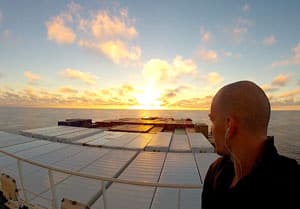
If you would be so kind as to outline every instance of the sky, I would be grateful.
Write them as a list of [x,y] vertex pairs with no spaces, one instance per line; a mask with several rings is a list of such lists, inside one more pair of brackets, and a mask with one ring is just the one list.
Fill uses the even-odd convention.
[[300,110],[300,1],[295,0],[277,1],[252,1],[214,0],[177,1],[173,0],[159,1],[135,1],[131,0],[113,1],[102,0],[84,1],[64,1],[30,0],[24,1],[0,0],[0,106],[43,107],[161,109],[208,109],[215,93],[224,85],[241,80],[250,80],[262,87],[270,99],[272,109]]

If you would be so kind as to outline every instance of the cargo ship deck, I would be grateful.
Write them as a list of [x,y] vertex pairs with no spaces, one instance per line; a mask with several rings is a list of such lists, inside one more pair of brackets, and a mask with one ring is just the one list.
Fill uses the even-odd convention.
[[78,206],[82,203],[83,207],[116,209],[121,208],[135,209],[180,208],[190,209],[201,208],[201,200],[202,184],[209,166],[218,157],[211,142],[208,138],[208,128],[206,124],[195,124],[189,119],[180,119],[148,117],[150,118],[127,118],[95,122],[91,120],[71,119],[64,121],[59,121],[57,126],[46,127],[21,131],[20,135],[0,132],[0,163],[1,173],[7,175],[14,179],[18,188],[18,199],[30,205],[41,208],[62,208],[62,199],[75,201]]

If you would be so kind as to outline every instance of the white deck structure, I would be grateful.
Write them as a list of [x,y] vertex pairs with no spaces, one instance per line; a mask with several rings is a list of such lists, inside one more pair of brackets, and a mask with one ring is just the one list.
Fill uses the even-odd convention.
[[[183,131],[169,132],[160,132],[156,134],[116,132],[73,127],[60,127],[41,128],[21,132],[29,137],[0,132],[0,150],[13,155],[50,168],[60,169],[69,172],[75,172],[75,174],[52,171],[53,181],[56,185],[55,190],[55,204],[59,209],[61,198],[67,198],[87,204],[93,208],[104,208],[104,199],[108,209],[115,208],[134,209],[153,208],[178,208],[176,204],[180,203],[180,208],[200,208],[201,200],[201,185],[209,166],[219,155],[212,153],[194,153],[198,152],[211,152],[211,148],[202,139],[197,139],[198,133],[185,135]],[[17,160],[4,154],[0,153],[0,171],[13,177],[17,182],[19,188],[25,187],[36,194],[19,192],[23,199],[28,199],[31,203],[43,205],[49,208],[53,207],[51,184],[49,177],[49,170],[26,163],[21,163],[22,179],[19,174],[20,168]],[[105,199],[103,195],[101,181],[81,177],[75,175],[89,175],[112,179],[105,182],[106,188]],[[183,189],[180,185],[193,185],[198,189]],[[165,184],[178,185],[173,187],[167,185],[168,188],[161,188]],[[118,183],[118,181],[129,181],[132,183]],[[59,137],[63,143],[54,141]],[[180,188],[180,199],[178,200],[178,192]]]
[[173,152],[189,152],[191,151],[190,146],[189,144],[187,135],[183,134],[174,134],[172,138],[171,146],[170,147],[170,151]]
[[173,133],[169,132],[159,132],[154,136],[150,142],[146,147],[145,149],[148,151],[165,151],[165,152],[169,150],[169,148],[172,136]]
[[[160,178],[159,182],[162,183],[185,184],[193,184],[197,185],[201,184],[201,182],[196,163],[192,153],[172,153],[168,152],[166,160]],[[151,209],[155,209],[162,208],[160,209],[177,208],[177,202],[169,200],[176,200],[178,196],[178,190],[174,189],[164,188],[158,188],[155,195]],[[197,209],[201,208],[201,198],[200,198],[202,190],[197,189],[187,190],[181,190],[181,208]]]
[[[146,209],[150,207],[151,202],[153,195],[155,191],[155,187],[146,187],[134,185],[121,184],[117,183],[113,183],[107,191],[107,204],[108,208],[139,209]],[[142,152],[137,157],[121,175],[119,178],[129,180],[136,181],[157,182],[159,178],[165,157],[166,153]],[[103,208],[103,198],[101,197],[92,207],[92,209]]]
[[210,153],[214,152],[214,147],[212,145],[206,138],[202,133],[187,133],[191,146],[191,148],[193,152],[201,152]]

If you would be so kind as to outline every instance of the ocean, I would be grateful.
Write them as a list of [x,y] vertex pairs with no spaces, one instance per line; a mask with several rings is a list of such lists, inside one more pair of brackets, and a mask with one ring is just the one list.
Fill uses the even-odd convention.
[[[184,110],[115,110],[93,109],[67,109],[45,108],[28,108],[6,107],[0,107],[0,130],[3,131],[13,133],[17,133],[21,130],[37,128],[57,125],[57,121],[72,118],[86,118],[91,119],[94,121],[99,121],[107,119],[115,119],[127,117],[140,117],[149,116],[170,117],[178,119],[181,118],[189,118],[193,120],[193,122],[204,122],[210,126],[211,124],[208,117],[208,111]],[[300,111],[272,111],[271,118],[268,131],[268,135],[271,135],[275,137],[275,144],[280,154],[295,159],[300,163],[300,142],[299,138],[300,134]]]

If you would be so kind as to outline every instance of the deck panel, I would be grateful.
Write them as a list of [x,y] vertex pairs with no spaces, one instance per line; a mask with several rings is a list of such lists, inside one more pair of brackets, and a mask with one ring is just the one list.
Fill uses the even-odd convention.
[[117,138],[109,139],[110,140],[102,145],[105,147],[118,148],[122,148],[126,147],[127,144],[140,135],[140,133],[123,133],[125,134]]
[[170,147],[170,151],[175,152],[189,152],[191,151],[187,136],[188,135],[178,134],[174,134],[172,138],[172,141]]
[[213,153],[214,152],[214,148],[210,142],[208,140],[202,133],[190,133],[189,131],[188,136],[191,146],[192,151],[195,152]]
[[136,132],[145,133],[149,131],[153,126],[154,125],[132,125],[127,124],[123,125],[115,126],[109,129],[110,131],[114,131],[131,132]]
[[103,132],[103,130],[102,129],[91,128],[77,132],[74,132],[61,135],[60,135],[54,138],[58,141],[67,142],[71,142],[80,139],[97,134],[98,133]]
[[[166,159],[159,182],[162,183],[185,184],[189,184],[200,185],[201,183],[199,174],[196,163],[194,158],[193,153],[171,153],[169,152]],[[177,203],[178,189],[158,188],[155,194],[152,206],[150,208],[155,209],[177,208]],[[199,189],[195,189],[193,190],[182,190],[181,193],[182,197],[185,197],[185,201],[181,203],[181,208],[187,208],[192,209],[201,208],[201,200],[200,196],[201,190]]]
[[169,150],[170,140],[171,142],[172,133],[170,132],[160,132],[156,134],[155,134],[150,142],[146,147],[145,149],[148,151],[167,151]]
[[153,136],[153,134],[142,134],[140,135],[131,141],[130,143],[126,144],[126,148],[136,150],[143,150],[148,143],[149,143]]
[[105,135],[101,136],[98,138],[92,141],[85,143],[88,145],[96,146],[100,146],[103,145],[111,140],[118,138],[124,135],[126,133],[122,132],[116,132],[104,131],[106,132],[102,132],[106,134]]
[[12,134],[0,131],[0,148],[14,145],[19,144],[30,142],[35,140],[35,139],[18,135],[14,134]]
[[[113,150],[102,155],[99,159],[88,165],[83,168],[79,169],[80,172],[88,174],[101,176],[112,177],[116,177],[132,159],[136,153],[135,151],[117,150]],[[86,204],[93,197],[101,190],[101,182],[76,176],[70,176],[64,180],[56,187],[57,197],[59,199],[66,198],[74,200],[79,201]],[[40,198],[35,198],[34,202],[44,205],[48,203]],[[48,190],[41,195],[46,198],[51,198],[51,192]]]
[[201,177],[202,182],[204,182],[204,180],[210,165],[219,157],[221,157],[218,154],[214,153],[195,153],[195,157]]
[[87,144],[87,143],[98,139],[108,134],[105,130],[104,132],[101,132],[91,136],[85,137],[84,138],[73,141],[74,144],[83,144],[81,145]]
[[[149,209],[150,205],[155,189],[154,187],[147,187],[131,185],[114,183],[108,188],[106,195],[107,199],[107,204],[108,208],[138,209]],[[121,175],[119,178],[124,179],[135,181],[157,182],[161,171],[166,153],[141,152],[136,158]],[[90,209],[104,208],[102,195],[95,203]]]
[[85,130],[87,130],[87,128],[76,127],[64,126],[58,126],[61,127],[56,130],[56,129],[47,130],[39,133],[35,133],[33,136],[36,138],[46,139],[48,140],[52,140],[61,135],[73,133],[79,132]]
[[52,126],[50,127],[38,128],[36,129],[22,130],[20,133],[25,136],[39,138],[42,136],[52,132],[59,132],[63,130],[71,130],[75,128],[76,127],[64,126]]

